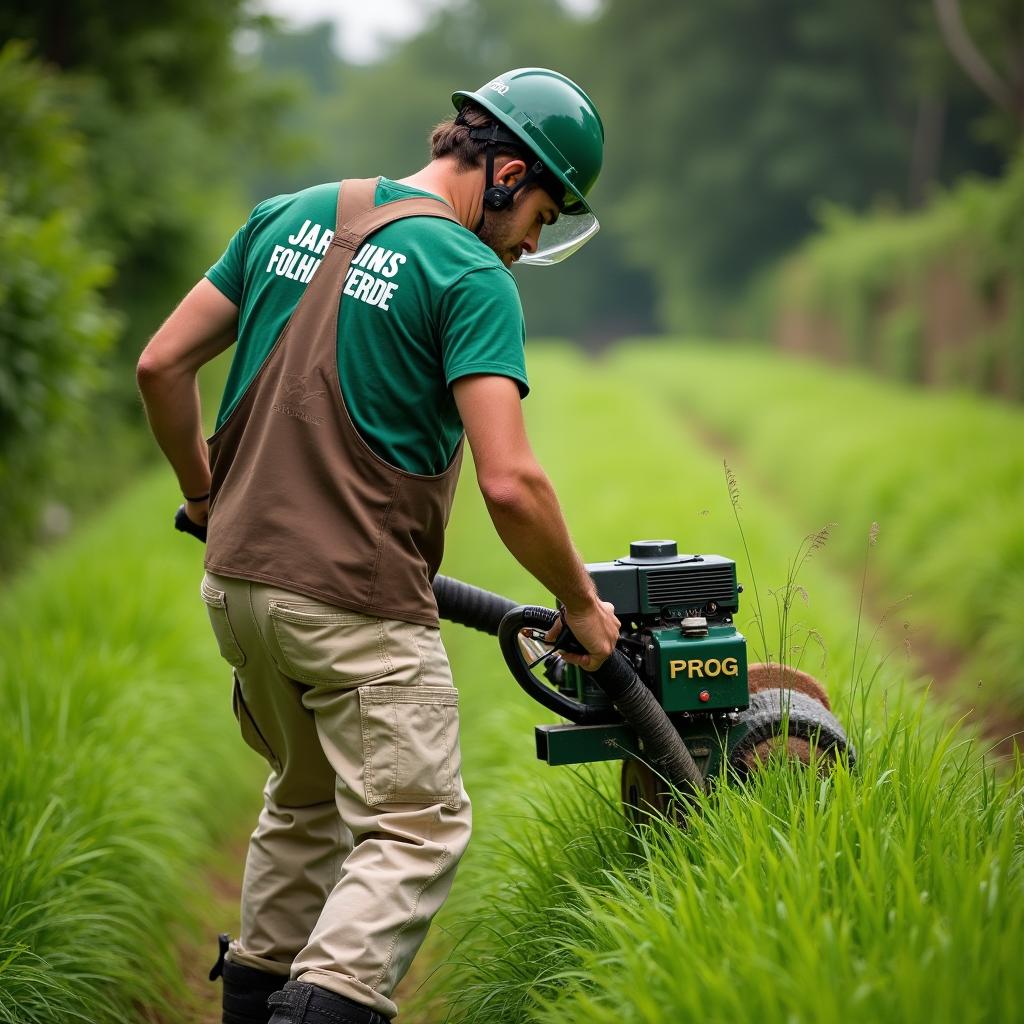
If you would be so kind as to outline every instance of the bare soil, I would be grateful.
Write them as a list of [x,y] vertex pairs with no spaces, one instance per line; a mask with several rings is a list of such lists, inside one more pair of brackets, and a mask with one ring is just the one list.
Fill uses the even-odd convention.
[[[218,953],[217,934],[224,931],[232,935],[238,935],[242,872],[248,841],[248,830],[226,842],[207,867],[194,894],[195,904],[199,924],[197,932],[183,935],[178,945],[180,970],[188,991],[187,1019],[196,1024],[221,1024],[221,982],[211,983],[208,975]],[[445,1018],[443,1007],[416,997],[416,991],[434,968],[438,954],[428,942],[399,986],[394,997],[399,1006],[410,1003],[408,1012],[402,1012],[395,1019],[396,1024],[436,1024]],[[147,1024],[166,1024],[161,1015],[148,1012],[141,1017]]]

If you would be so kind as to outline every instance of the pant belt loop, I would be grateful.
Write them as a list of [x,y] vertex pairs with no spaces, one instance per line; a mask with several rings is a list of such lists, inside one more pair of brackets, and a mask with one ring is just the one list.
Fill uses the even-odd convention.
[[305,984],[296,987],[289,992],[290,996],[294,997],[293,1007],[300,1012],[298,1019],[304,1019],[306,1010],[311,1000],[318,990],[313,985]]

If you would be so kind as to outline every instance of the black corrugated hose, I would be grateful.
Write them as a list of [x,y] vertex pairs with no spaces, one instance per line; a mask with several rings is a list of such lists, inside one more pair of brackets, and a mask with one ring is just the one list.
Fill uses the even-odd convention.
[[496,636],[500,622],[505,614],[517,606],[515,602],[499,595],[445,576],[437,575],[432,583],[440,618]]
[[636,732],[642,741],[644,753],[652,768],[683,793],[704,791],[703,777],[688,749],[666,713],[648,687],[642,682],[625,657],[616,650],[591,676],[610,699],[623,718]]
[[[691,755],[666,713],[623,655],[617,651],[591,676],[612,702],[626,723],[637,732],[652,768],[683,793],[704,790],[704,780]],[[448,577],[436,576],[433,586],[440,617],[497,636],[502,618],[521,607],[509,599]],[[529,693],[537,699],[531,688]]]

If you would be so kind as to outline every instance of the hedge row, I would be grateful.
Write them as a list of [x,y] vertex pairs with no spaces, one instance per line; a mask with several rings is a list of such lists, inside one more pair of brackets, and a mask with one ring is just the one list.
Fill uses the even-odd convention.
[[780,269],[775,300],[775,339],[784,348],[870,368],[885,375],[911,382],[971,388],[1015,399],[1024,399],[1024,150],[1003,181],[966,180],[947,194],[937,195],[926,210],[908,215],[882,211],[859,217],[837,209],[824,210],[822,232],[807,243]]

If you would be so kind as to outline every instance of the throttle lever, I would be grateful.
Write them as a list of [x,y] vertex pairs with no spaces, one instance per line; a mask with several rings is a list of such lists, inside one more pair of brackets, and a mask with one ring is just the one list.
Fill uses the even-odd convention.
[[569,627],[566,624],[554,642],[554,650],[575,654],[585,655],[589,653],[585,647],[577,640]]
[[[551,646],[551,650],[546,653],[545,658],[559,651],[575,654],[585,655],[589,653],[586,648],[581,645],[567,624],[565,618],[563,605],[559,604],[557,609],[558,619],[562,624],[562,629],[553,643],[545,638],[549,630],[524,628],[523,633],[528,639]],[[541,658],[535,664],[545,659]]]
[[567,623],[564,604],[559,602],[557,606],[558,617],[563,627],[554,644],[554,651],[562,650],[572,654],[588,655],[588,651],[576,638]]

